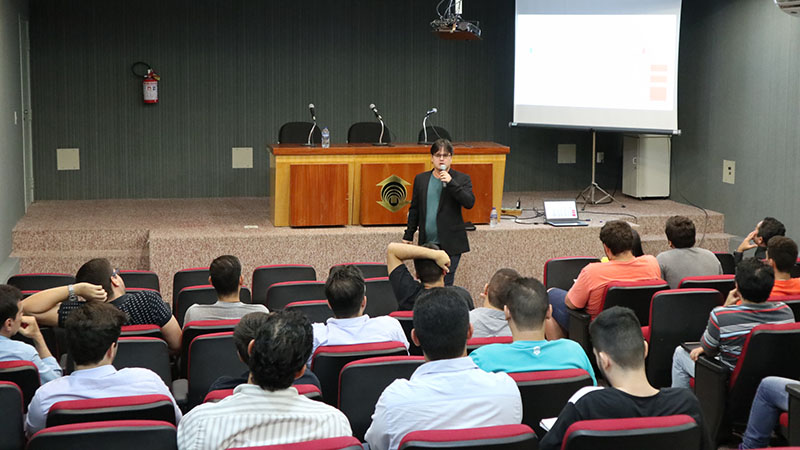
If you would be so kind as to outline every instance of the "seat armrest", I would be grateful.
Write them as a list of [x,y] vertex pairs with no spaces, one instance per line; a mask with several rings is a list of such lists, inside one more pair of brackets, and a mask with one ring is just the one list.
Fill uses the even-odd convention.
[[188,412],[188,380],[184,378],[180,378],[182,379],[177,379],[172,382],[172,392],[175,399],[179,407],[184,413]]
[[728,391],[728,382],[731,372],[718,360],[701,355],[695,365],[695,393],[700,403],[709,434],[715,441],[719,442],[719,434],[725,413],[725,408]]
[[589,324],[592,317],[583,310],[578,310],[568,309],[569,318],[568,329],[568,338],[579,343],[586,352],[587,355],[591,355],[592,351],[589,333]]
[[788,436],[787,436],[790,446],[800,446],[800,384],[787,384],[786,389],[789,395],[789,400],[788,404],[789,410]]

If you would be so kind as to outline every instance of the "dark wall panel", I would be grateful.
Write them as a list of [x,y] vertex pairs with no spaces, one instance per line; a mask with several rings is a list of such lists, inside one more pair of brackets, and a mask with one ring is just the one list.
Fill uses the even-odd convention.
[[[330,127],[333,142],[343,142],[351,122],[375,120],[366,105],[376,103],[398,141],[415,141],[423,113],[433,105],[440,109],[433,122],[450,130],[456,140],[491,140],[513,146],[507,167],[506,190],[572,189],[589,184],[591,142],[588,133],[533,129],[509,129],[513,99],[514,0],[473,0],[465,4],[464,17],[480,20],[485,35],[481,42],[450,42],[437,39],[427,25],[435,16],[435,0],[273,0],[165,0],[157,3],[97,0],[31,0],[31,24],[36,198],[46,199],[266,196],[269,175],[266,145],[276,141],[278,127],[285,121],[307,120],[306,104],[315,102],[320,125]],[[160,103],[156,106],[142,104],[140,80],[131,75],[130,66],[140,60],[150,63],[163,78],[159,85]],[[599,179],[610,189],[618,181],[620,138],[614,135],[600,136],[598,145],[606,154],[606,164],[600,166]],[[81,171],[56,171],[56,147],[81,148]],[[231,147],[254,147],[254,169],[231,169]],[[578,144],[578,164],[556,166],[556,146],[560,143]]]

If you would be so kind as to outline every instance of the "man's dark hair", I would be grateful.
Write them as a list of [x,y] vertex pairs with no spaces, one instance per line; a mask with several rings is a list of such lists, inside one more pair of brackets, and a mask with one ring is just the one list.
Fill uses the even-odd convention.
[[511,281],[520,278],[520,274],[515,270],[508,268],[501,268],[492,276],[488,284],[487,293],[487,300],[494,308],[502,309],[506,302],[509,287]]
[[641,238],[638,232],[632,229],[633,242],[631,251],[634,257],[644,256],[644,252],[642,246]]
[[102,360],[106,352],[118,339],[121,332],[121,327],[127,322],[127,315],[111,304],[98,302],[86,302],[86,304],[71,312],[65,322],[66,338],[69,353],[77,365],[95,364]]
[[331,308],[336,318],[348,318],[357,315],[366,291],[366,287],[362,272],[359,268],[353,265],[339,265],[332,268],[325,285],[325,294]]
[[694,246],[696,239],[696,231],[694,223],[688,217],[682,216],[672,216],[667,220],[665,228],[665,233],[668,239],[673,245],[676,248],[689,248]]
[[537,330],[543,327],[549,305],[547,293],[545,287],[536,278],[520,278],[510,281],[507,298],[507,305],[512,319],[518,328],[522,330]]
[[632,228],[627,222],[620,220],[613,220],[605,223],[601,229],[600,234],[600,239],[603,244],[607,246],[613,255],[617,255],[623,252],[632,250],[633,240]]
[[416,301],[413,311],[413,326],[423,352],[431,360],[438,360],[456,358],[464,354],[470,324],[468,308],[464,301],[454,289],[449,287],[438,287],[423,291]]
[[758,228],[757,236],[762,237],[762,245],[766,246],[771,238],[775,236],[785,236],[786,232],[785,225],[773,217],[765,217],[761,222]]
[[441,138],[433,142],[430,151],[431,155],[435,154],[440,150],[445,150],[448,154],[452,155],[454,151],[452,144],[449,140]]
[[209,268],[209,273],[212,284],[218,296],[229,296],[238,292],[241,275],[241,265],[239,260],[236,256],[230,255],[222,255],[213,260]]
[[774,272],[772,267],[754,258],[746,258],[739,263],[736,268],[735,280],[737,289],[743,298],[751,302],[760,303],[766,301],[770,294],[774,284]]
[[[443,277],[443,269],[432,259],[414,259],[413,262],[417,278],[424,283],[434,283]],[[440,250],[438,245],[431,243],[425,243],[423,247],[435,250]]]
[[767,248],[767,254],[768,258],[773,260],[778,271],[786,273],[790,273],[797,261],[798,251],[797,244],[790,238],[783,236],[775,236],[769,240]]
[[278,312],[270,314],[258,330],[248,364],[251,375],[256,383],[264,389],[271,391],[285,389],[291,386],[295,379],[295,375],[302,369],[311,354],[313,343],[313,333],[311,325],[305,315],[299,312],[282,310]]
[[591,340],[596,351],[605,353],[621,368],[630,370],[640,368],[644,366],[645,353],[644,340],[641,330],[641,325],[634,312],[630,308],[615,306],[600,313],[589,326]]
[[77,272],[75,277],[77,283],[85,282],[102,286],[107,294],[109,299],[113,298],[113,293],[111,281],[111,277],[114,271],[112,266],[108,259],[102,258],[95,258],[82,265]]
[[19,309],[18,302],[22,298],[22,294],[20,290],[14,286],[3,284],[0,287],[0,326],[1,328],[7,319],[15,320]]
[[258,331],[266,321],[270,313],[260,312],[252,312],[243,316],[234,328],[233,337],[234,343],[241,360],[247,365],[249,360],[248,348],[249,344],[256,336]]

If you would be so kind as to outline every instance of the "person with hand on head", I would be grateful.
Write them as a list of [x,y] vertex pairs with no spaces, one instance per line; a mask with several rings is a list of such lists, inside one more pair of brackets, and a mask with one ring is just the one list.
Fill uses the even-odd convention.
[[480,295],[479,305],[474,309],[470,311],[470,322],[474,329],[473,337],[477,338],[484,337],[511,336],[512,334],[506,315],[503,311],[510,283],[521,276],[515,270],[507,268],[501,268],[491,278]]
[[409,207],[407,227],[403,237],[403,243],[411,244],[415,233],[419,228],[418,245],[435,244],[450,256],[450,269],[444,280],[445,285],[450,286],[454,284],[454,276],[462,254],[470,251],[468,239],[462,214],[462,208],[470,209],[474,206],[475,200],[470,176],[451,168],[453,153],[453,145],[447,139],[436,139],[430,150],[433,169],[417,175],[414,180],[411,203]]
[[[445,286],[444,278],[450,269],[450,257],[445,251],[441,250],[434,244],[426,244],[422,246],[400,243],[390,243],[387,249],[387,267],[389,274],[389,280],[398,303],[399,310],[412,310],[418,296],[425,290]],[[460,287],[453,287],[464,300],[470,310],[474,308],[474,304],[468,291]],[[416,275],[419,281],[415,280],[408,270],[405,264],[406,260],[413,260]]]
[[786,232],[785,225],[773,217],[766,217],[756,225],[755,229],[748,234],[733,253],[734,259],[737,264],[742,261],[744,252],[755,248],[754,258],[759,259],[765,259],[767,246],[771,238],[775,236],[785,236]]
[[[75,310],[86,304],[78,298],[78,294],[90,301],[102,301],[107,302],[127,314],[128,320],[126,325],[134,325],[153,324],[159,326],[171,352],[176,354],[180,351],[182,331],[169,306],[161,297],[159,293],[146,290],[134,293],[127,293],[124,282],[118,270],[114,268],[106,258],[95,258],[82,265],[76,274],[78,284],[46,290],[31,296],[23,301],[23,308],[26,314],[34,315],[40,325],[55,327],[63,327],[68,316]],[[94,286],[80,288],[83,292],[77,291],[84,282]]]
[[[18,288],[8,285],[0,285],[0,361],[24,360],[33,362],[38,369],[40,382],[44,384],[62,376],[62,370],[58,363],[51,353],[46,344],[35,318],[30,316],[24,316],[21,302],[22,294]],[[33,346],[23,342],[11,339],[17,333],[33,341]]]
[[717,357],[726,368],[732,371],[735,367],[750,330],[758,325],[770,323],[775,324],[794,323],[795,319],[791,308],[782,302],[766,302],[773,287],[774,275],[771,267],[754,258],[747,258],[737,265],[735,279],[735,288],[730,291],[724,305],[713,309],[709,318],[707,328],[700,340],[700,346],[688,352],[681,346],[676,347],[673,357],[672,372],[672,387],[690,387],[690,379],[694,377],[695,363],[700,356]]

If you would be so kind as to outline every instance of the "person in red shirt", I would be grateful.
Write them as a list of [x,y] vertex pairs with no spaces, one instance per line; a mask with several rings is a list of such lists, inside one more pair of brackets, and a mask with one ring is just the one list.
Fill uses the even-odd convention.
[[800,278],[791,278],[791,271],[797,261],[798,252],[798,248],[796,244],[792,239],[782,236],[776,236],[769,240],[767,248],[767,263],[773,267],[775,274],[775,282],[769,297],[789,295],[800,295]]
[[634,281],[656,279],[661,277],[660,267],[655,257],[651,255],[644,255],[637,258],[632,253],[634,238],[631,226],[626,221],[616,220],[605,223],[600,232],[600,238],[609,263],[592,263],[583,268],[569,292],[556,288],[551,288],[548,292],[549,301],[553,308],[552,317],[546,321],[546,335],[548,340],[564,338],[568,327],[569,315],[567,309],[583,309],[594,318],[601,312],[604,289],[611,281]]

